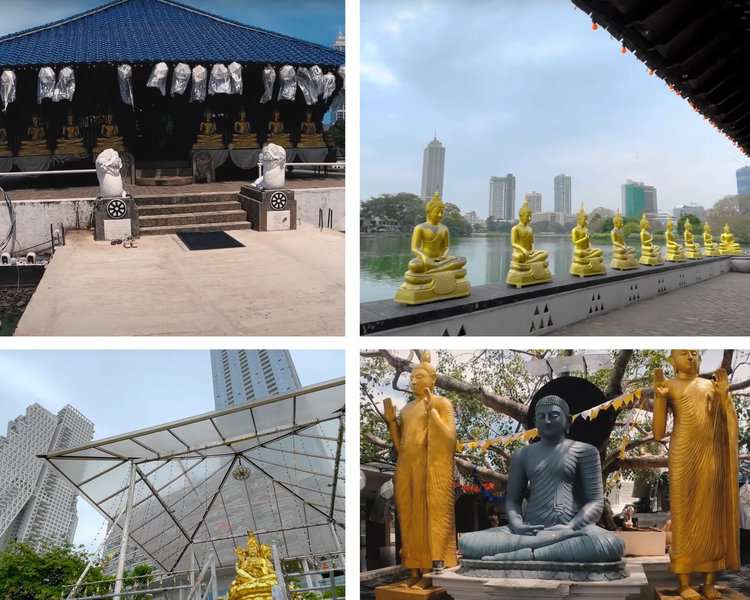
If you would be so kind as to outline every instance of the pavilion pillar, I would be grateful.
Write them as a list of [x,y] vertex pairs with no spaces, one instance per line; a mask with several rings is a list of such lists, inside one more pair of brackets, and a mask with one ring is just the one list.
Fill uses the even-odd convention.
[[123,579],[128,541],[132,512],[136,471],[136,467],[135,462],[131,460],[127,501],[125,512],[125,519],[122,529],[122,534],[115,581],[113,600],[121,600],[121,592],[123,585]]

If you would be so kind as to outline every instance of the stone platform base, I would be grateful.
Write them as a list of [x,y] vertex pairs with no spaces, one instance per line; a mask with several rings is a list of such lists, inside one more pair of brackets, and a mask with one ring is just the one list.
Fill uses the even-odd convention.
[[457,573],[471,577],[544,579],[564,581],[605,581],[627,578],[626,565],[624,561],[600,563],[558,562],[546,561],[495,561],[462,559],[461,564]]
[[376,600],[449,600],[445,589],[437,587],[426,589],[407,587],[397,584],[390,584],[392,585],[380,586],[375,589],[376,596]]
[[[747,595],[741,593],[721,585],[717,585],[716,588],[721,594],[723,600],[750,600]],[[677,589],[665,589],[661,588],[656,590],[655,594],[656,600],[683,600]],[[702,593],[702,586],[695,588],[699,593]]]

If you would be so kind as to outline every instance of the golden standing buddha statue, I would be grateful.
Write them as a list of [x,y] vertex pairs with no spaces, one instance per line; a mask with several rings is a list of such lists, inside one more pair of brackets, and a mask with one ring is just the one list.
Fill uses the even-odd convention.
[[685,258],[692,260],[700,259],[702,256],[699,244],[695,242],[692,230],[692,225],[690,221],[686,219],[684,224],[683,241]]
[[252,533],[248,532],[247,548],[237,548],[235,552],[237,556],[236,567],[236,576],[232,582],[228,591],[227,600],[272,600],[272,588],[279,583],[271,560],[271,549],[266,545],[260,544]]
[[640,265],[655,266],[662,265],[664,262],[661,252],[661,248],[657,245],[653,243],[653,235],[649,232],[650,224],[644,212],[640,221],[640,227],[641,255],[639,261]]
[[312,112],[308,110],[306,113],[305,121],[301,123],[300,130],[300,142],[296,145],[300,148],[324,148],[326,145],[323,135],[317,131],[317,127],[315,123],[312,119]]
[[587,215],[582,204],[577,216],[577,224],[571,231],[571,237],[574,249],[570,273],[575,276],[585,277],[586,276],[606,274],[606,268],[603,263],[602,250],[591,247],[589,231],[587,225]]
[[638,268],[639,264],[635,257],[635,250],[631,247],[627,245],[623,231],[624,221],[619,209],[613,218],[613,228],[610,235],[612,244],[613,254],[610,267],[617,270],[628,270]]
[[415,257],[410,261],[401,286],[394,297],[396,302],[413,305],[452,298],[464,297],[470,295],[470,284],[466,279],[465,258],[449,256],[448,252],[450,248],[449,229],[442,223],[444,204],[437,192],[426,206],[426,214],[427,220],[414,228],[411,243],[411,250]]
[[12,152],[10,148],[7,132],[0,121],[0,158],[8,157],[12,157]]
[[743,253],[739,243],[736,242],[727,222],[724,226],[720,239],[720,253],[722,256],[727,255],[742,255]]
[[[671,409],[674,419],[669,445],[669,481],[672,540],[670,550],[670,570],[678,576],[680,595],[686,600],[712,599],[722,597],[715,587],[716,574],[725,569],[739,569],[738,423],[730,393],[727,372],[721,368],[715,371],[711,380],[700,376],[700,354],[694,350],[671,350],[670,361],[677,377],[667,381],[659,368],[654,373],[653,437],[658,440],[665,436],[667,421],[667,408]],[[702,596],[690,586],[691,573],[705,573],[705,580]]]
[[683,249],[681,245],[677,243],[673,230],[673,223],[671,218],[669,218],[666,223],[665,235],[667,252],[666,259],[669,262],[681,262],[685,260]]
[[211,150],[224,149],[225,147],[222,135],[217,132],[217,128],[210,110],[205,110],[204,119],[200,126],[196,141],[193,146],[193,150]]
[[79,127],[76,125],[73,113],[68,113],[65,126],[63,126],[61,137],[56,140],[56,146],[53,154],[58,155],[69,155],[86,156],[87,153],[84,147]]
[[519,211],[519,222],[511,230],[511,244],[513,249],[510,267],[505,282],[518,288],[529,285],[544,283],[551,281],[552,277],[548,267],[548,252],[534,249],[534,237],[533,230],[529,225],[532,214],[526,199]]
[[34,113],[32,116],[32,121],[30,126],[27,130],[27,134],[26,139],[21,141],[20,149],[17,156],[42,156],[49,155],[50,151],[47,145],[47,135],[46,130],[41,124],[38,114]]
[[233,149],[255,149],[259,148],[257,137],[251,130],[250,124],[246,118],[246,112],[244,108],[241,108],[239,115],[239,120],[234,123],[232,139],[231,143],[229,147]]
[[111,113],[106,115],[105,122],[101,125],[96,144],[93,150],[93,154],[97,155],[107,149],[112,149],[118,152],[126,152],[127,150],[123,139],[119,134],[119,128],[113,120],[113,116]]
[[[423,588],[431,588],[431,581],[423,576],[430,570],[456,566],[457,562],[456,539],[454,520],[454,457],[456,441],[455,417],[451,401],[432,393],[438,376],[430,361],[430,353],[423,350],[419,365],[412,369],[410,383],[414,399],[401,410],[397,419],[391,399],[384,400],[384,415],[398,456],[394,481],[394,494],[402,544],[400,557],[402,566],[410,570],[410,576],[400,587]],[[387,590],[399,587],[397,585],[376,589],[377,600],[388,600]]]
[[272,113],[272,119],[268,124],[268,135],[266,143],[272,143],[288,149],[292,147],[291,140],[289,134],[285,132],[284,124],[280,116],[280,112],[278,109],[274,109]]
[[719,246],[715,243],[712,234],[711,228],[708,222],[704,222],[703,229],[704,255],[709,257],[713,257],[720,256]]

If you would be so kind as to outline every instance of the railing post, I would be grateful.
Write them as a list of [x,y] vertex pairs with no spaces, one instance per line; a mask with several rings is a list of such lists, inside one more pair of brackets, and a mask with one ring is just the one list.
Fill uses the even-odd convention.
[[132,510],[136,470],[135,462],[130,460],[130,471],[128,493],[125,516],[125,520],[122,530],[122,535],[115,582],[113,600],[121,600],[120,592],[122,591],[123,583],[123,577],[127,550],[129,531],[132,514]]
[[217,600],[218,596],[218,586],[214,559],[212,556],[211,563],[211,582],[212,600]]

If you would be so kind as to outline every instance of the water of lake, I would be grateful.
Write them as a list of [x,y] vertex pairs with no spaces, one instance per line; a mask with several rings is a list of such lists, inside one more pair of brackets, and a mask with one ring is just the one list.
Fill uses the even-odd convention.
[[[362,302],[392,298],[403,279],[403,275],[412,256],[410,250],[410,236],[387,236],[361,236],[360,241],[360,290]],[[467,258],[468,279],[472,285],[504,282],[511,259],[510,235],[495,237],[452,237],[450,255],[463,256]],[[572,245],[568,235],[551,237],[536,236],[534,247],[548,251],[550,269],[552,273],[567,273],[572,259]],[[611,257],[611,245],[592,244],[604,251],[605,264],[608,264]]]

